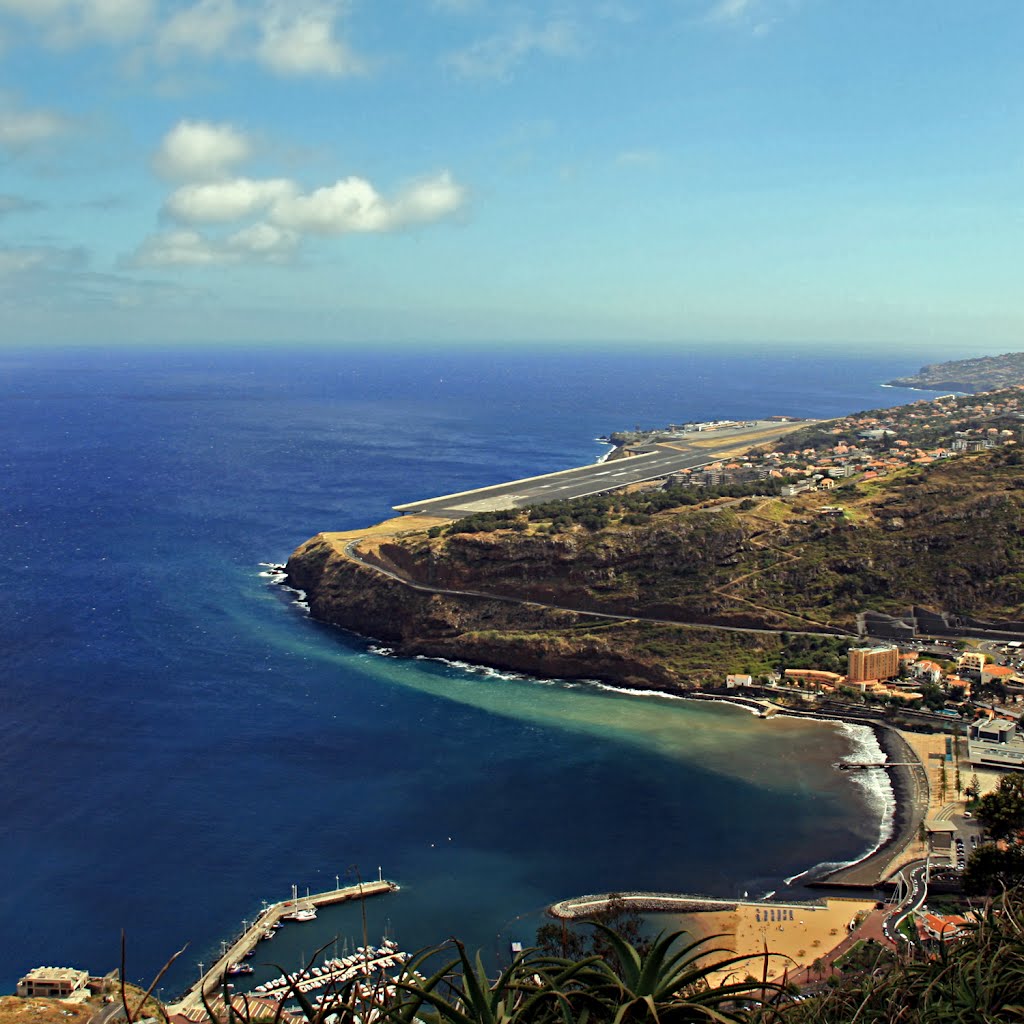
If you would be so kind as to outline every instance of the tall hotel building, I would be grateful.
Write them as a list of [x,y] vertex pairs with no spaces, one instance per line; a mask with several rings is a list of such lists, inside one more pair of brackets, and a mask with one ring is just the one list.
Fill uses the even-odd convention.
[[899,673],[899,652],[896,646],[880,646],[867,648],[851,648],[848,653],[848,682],[854,683],[875,680],[884,680],[896,677]]

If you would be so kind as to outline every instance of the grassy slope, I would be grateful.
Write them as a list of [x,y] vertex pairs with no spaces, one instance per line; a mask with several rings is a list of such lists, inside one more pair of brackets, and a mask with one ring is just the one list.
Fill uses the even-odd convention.
[[[577,525],[554,533],[541,521],[520,532],[507,529],[431,538],[419,533],[382,546],[382,557],[427,583],[535,597],[571,606],[658,617],[727,622],[760,618],[765,625],[799,628],[800,623],[853,627],[857,612],[869,608],[894,612],[916,604],[985,616],[1016,617],[1024,605],[1024,470],[1009,461],[1011,452],[999,451],[939,462],[867,484],[802,497],[788,504],[773,499],[745,509],[738,503],[716,508],[687,508],[658,513],[640,526],[613,524],[596,532]],[[823,517],[817,510],[826,503],[840,503],[847,512],[842,518]]]

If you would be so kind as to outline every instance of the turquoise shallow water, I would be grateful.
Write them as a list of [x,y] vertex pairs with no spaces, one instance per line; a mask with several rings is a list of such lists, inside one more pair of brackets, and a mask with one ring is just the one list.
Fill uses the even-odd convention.
[[[580,464],[604,450],[590,439],[620,425],[780,412],[815,415],[898,401],[876,383],[913,366],[787,358],[536,353],[499,359],[467,352],[356,357],[325,352],[104,353],[84,351],[2,357],[0,431],[6,483],[0,537],[9,558],[0,635],[2,653],[0,867],[9,884],[0,893],[0,987],[38,963],[67,963],[105,972],[117,963],[120,929],[127,929],[130,976],[145,977],[186,941],[190,951],[165,988],[179,987],[264,900],[284,898],[292,885],[322,889],[352,870],[395,877],[403,889],[369,906],[371,932],[389,927],[407,948],[455,933],[485,949],[497,948],[543,904],[582,892],[633,888],[732,894],[769,891],[811,865],[856,857],[875,843],[883,811],[876,798],[828,767],[854,743],[834,726],[757,719],[732,708],[615,694],[592,687],[506,678],[449,664],[381,657],[368,642],[311,621],[259,572],[319,529],[353,527],[382,519],[398,501]],[[276,959],[297,956],[338,932],[355,938],[361,927],[357,910],[340,908],[274,941]]]

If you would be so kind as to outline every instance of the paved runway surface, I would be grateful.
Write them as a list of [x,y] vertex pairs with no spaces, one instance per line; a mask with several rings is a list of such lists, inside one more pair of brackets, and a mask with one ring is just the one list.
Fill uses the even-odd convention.
[[[757,443],[767,443],[810,421],[797,424],[760,421],[688,436],[666,445],[656,445],[643,454],[477,489],[393,506],[401,513],[414,512],[455,519],[477,512],[515,508],[562,499],[571,499],[618,489],[629,484],[663,477],[683,469],[699,468],[732,456],[730,449],[736,452]],[[687,440],[707,445],[709,440],[721,441],[712,447],[694,447]]]

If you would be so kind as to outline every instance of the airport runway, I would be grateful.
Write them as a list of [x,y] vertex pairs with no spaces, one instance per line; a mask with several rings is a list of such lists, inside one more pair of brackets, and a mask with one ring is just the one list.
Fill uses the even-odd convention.
[[627,458],[584,466],[467,491],[393,506],[396,512],[418,513],[456,519],[478,512],[515,508],[562,499],[572,499],[619,489],[630,484],[664,477],[679,470],[699,468],[732,456],[730,448],[738,449],[770,441],[809,421],[797,425],[761,422],[690,436],[705,446],[709,440],[721,441],[721,446],[698,447],[687,444],[685,439],[673,441],[671,447],[660,444],[652,446],[650,451]]
[[510,482],[461,493],[394,506],[397,512],[415,512],[454,518],[461,518],[474,512],[513,508],[562,499],[577,498],[623,487],[628,484],[661,477],[684,468],[694,468],[717,461],[708,451],[683,452],[659,449],[657,452]]

